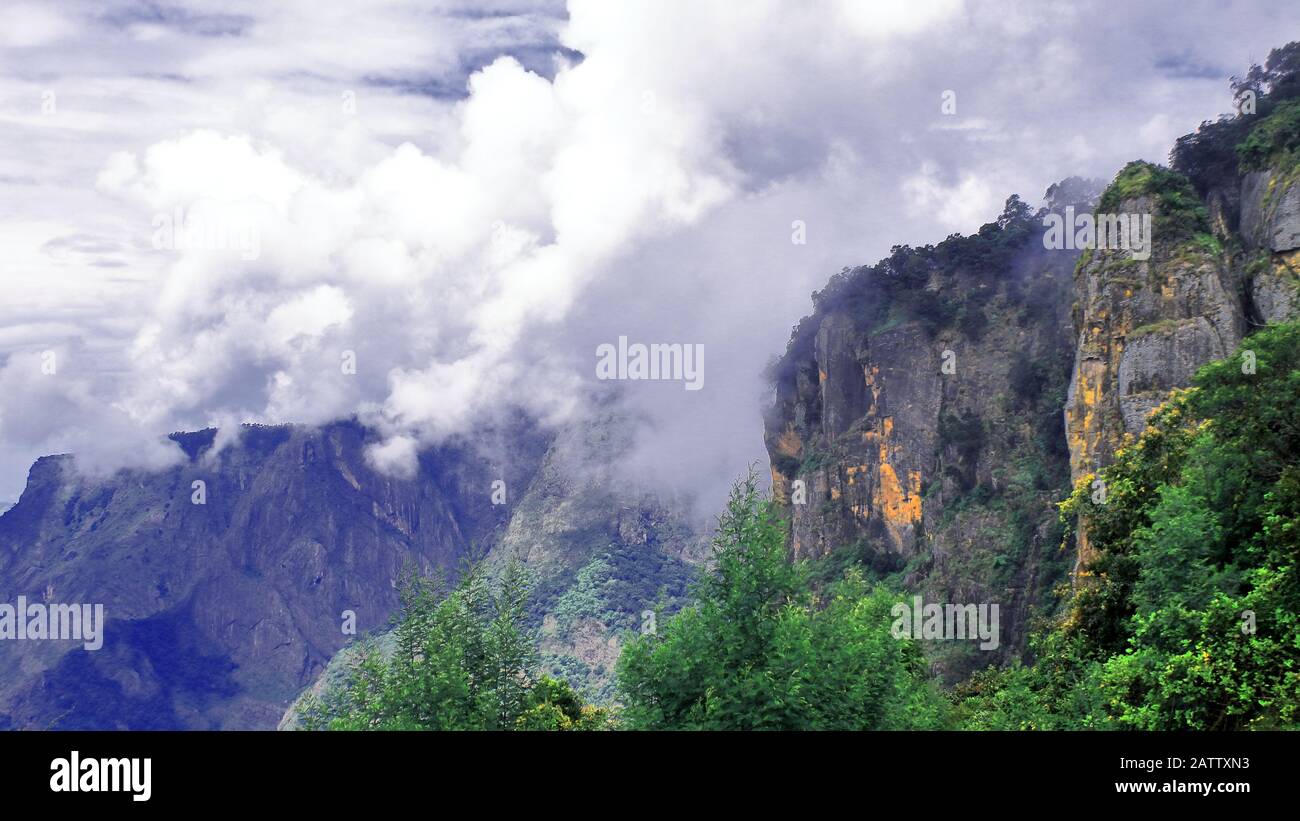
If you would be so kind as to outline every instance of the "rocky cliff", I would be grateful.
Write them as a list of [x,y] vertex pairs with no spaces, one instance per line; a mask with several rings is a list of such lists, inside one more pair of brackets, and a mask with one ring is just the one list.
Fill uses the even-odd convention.
[[[793,554],[835,564],[856,561],[935,602],[1000,603],[1005,638],[999,657],[1020,653],[1027,622],[1035,610],[1055,606],[1049,592],[1064,573],[1054,503],[1067,488],[1067,463],[1060,417],[1072,347],[1068,326],[1075,251],[1046,251],[1041,240],[1044,211],[1034,213],[1013,196],[1002,216],[972,237],[951,237],[933,248],[899,248],[875,266],[846,270],[814,297],[815,311],[794,330],[788,351],[772,370],[776,399],[765,420],[775,494],[791,519]],[[1074,178],[1049,191],[1050,208],[1087,210],[1098,186]],[[942,649],[935,663],[952,678],[988,662],[955,645]]]
[[[274,728],[293,700],[331,668],[337,681],[350,656],[339,652],[366,635],[383,636],[399,603],[397,586],[404,569],[454,574],[466,559],[523,560],[536,580],[532,614],[545,667],[568,678],[594,699],[607,699],[622,631],[639,628],[642,610],[679,607],[706,545],[680,509],[619,477],[613,465],[630,444],[628,426],[609,416],[544,433],[522,419],[504,429],[476,431],[476,439],[422,453],[418,474],[403,480],[374,472],[363,452],[374,436],[359,425],[249,427],[217,452],[217,430],[172,436],[186,453],[185,464],[168,471],[94,478],[78,472],[73,456],[43,458],[33,467],[23,497],[0,521],[0,600],[103,603],[107,622],[103,648],[87,652],[78,642],[0,641],[0,726],[19,728]],[[345,630],[345,610],[353,613],[355,630]]]
[[[1199,366],[1229,354],[1249,331],[1263,325],[1294,320],[1300,313],[1300,164],[1293,147],[1300,139],[1300,100],[1277,103],[1265,96],[1259,112],[1226,118],[1180,140],[1174,170],[1136,161],[1127,166],[1104,193],[1098,209],[1105,213],[1154,216],[1153,245],[1149,259],[1140,259],[1124,248],[1087,251],[1075,273],[1074,326],[1078,341],[1065,412],[1073,480],[1085,481],[1112,460],[1116,449],[1143,430],[1147,415],[1166,398],[1172,388],[1187,386]],[[1085,574],[1090,556],[1085,529],[1080,529],[1078,567]],[[1232,154],[1230,161],[1210,165],[1202,159],[1213,152]]]
[[[1126,439],[1143,431],[1147,415],[1206,362],[1226,356],[1252,328],[1296,318],[1300,301],[1300,45],[1292,43],[1233,86],[1247,106],[1177,141],[1172,169],[1144,162],[1129,163],[1101,194],[1075,178],[1050,189],[1047,208],[1032,215],[1013,197],[1002,216],[970,237],[951,237],[936,246],[896,249],[877,265],[842,271],[814,298],[814,312],[795,328],[785,355],[771,368],[776,398],[765,419],[774,493],[790,518],[792,551],[831,569],[853,563],[937,602],[1000,602],[1003,611],[1004,659],[1022,652],[1028,618],[1056,606],[1048,591],[1067,565],[1086,574],[1089,554],[1085,538],[1058,551],[1060,533],[1054,501],[1111,461]],[[1104,241],[1101,232],[1118,217],[1149,226],[1143,247]],[[954,656],[946,641],[935,650],[935,665],[950,678],[984,662]],[[1055,213],[1074,239],[1076,226],[1091,226],[1064,247],[1048,242],[1046,219]]]
[[495,565],[517,558],[529,569],[535,584],[533,607],[544,669],[573,683],[588,698],[603,704],[613,699],[613,673],[625,631],[641,630],[645,610],[657,611],[656,619],[674,611],[688,600],[688,585],[709,554],[708,536],[690,515],[691,499],[672,497],[631,480],[619,464],[632,447],[630,420],[605,412],[559,432],[490,558]]
[[[543,672],[566,679],[588,699],[604,705],[615,700],[613,673],[626,633],[643,629],[643,613],[654,610],[656,619],[672,613],[688,601],[688,586],[709,553],[708,538],[690,515],[690,499],[668,497],[631,479],[618,465],[632,446],[632,420],[605,410],[556,432],[535,473],[486,559],[495,571],[511,560],[524,564],[534,584],[530,605],[531,626],[538,636],[538,654]],[[352,644],[336,655],[311,690],[319,696],[344,683],[350,670],[361,658],[361,646]],[[293,703],[280,722],[280,729],[298,728],[300,702]],[[382,652],[392,649],[392,633],[379,633],[371,646]]]
[[1076,355],[1065,412],[1073,475],[1077,479],[1109,463],[1125,434],[1140,434],[1148,414],[1166,398],[1170,389],[1188,384],[1197,367],[1234,349],[1246,330],[1241,284],[1188,181],[1172,171],[1144,163],[1132,163],[1105,192],[1099,207],[1102,212],[1153,216],[1153,245],[1148,259],[1138,259],[1127,249],[1099,249],[1088,252],[1075,271],[1075,302],[1073,322],[1077,335]]
[[493,545],[508,523],[511,505],[492,505],[491,485],[498,477],[519,488],[530,484],[547,442],[526,424],[505,432],[515,458],[500,464],[466,447],[448,446],[423,455],[418,475],[402,480],[375,473],[363,457],[368,433],[356,424],[340,423],[321,428],[246,427],[236,443],[214,452],[215,430],[175,436],[189,459],[169,472],[123,473],[107,479],[81,476],[72,457],[47,457],[35,463],[20,502],[0,519],[0,600],[103,603],[107,623],[103,648],[88,652],[77,642],[7,641],[0,644],[0,722],[15,728],[273,728],[288,702],[313,681],[331,657],[351,638],[344,630],[344,610],[354,613],[357,633],[383,629],[397,603],[396,581],[405,566],[454,571],[462,558]]

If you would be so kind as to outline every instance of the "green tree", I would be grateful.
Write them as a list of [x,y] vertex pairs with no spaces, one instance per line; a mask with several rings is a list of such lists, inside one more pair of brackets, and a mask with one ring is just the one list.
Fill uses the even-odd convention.
[[410,574],[402,581],[402,609],[395,632],[395,649],[388,658],[372,646],[361,658],[342,687],[318,699],[309,699],[302,710],[306,729],[359,730],[446,730],[593,729],[608,726],[608,714],[584,705],[566,681],[536,676],[536,638],[526,625],[529,581],[521,565],[511,562],[494,581],[481,564],[468,567],[454,590],[444,595],[440,581]]
[[714,568],[696,584],[696,602],[661,624],[659,632],[630,639],[618,664],[618,681],[624,704],[621,718],[627,727],[641,729],[866,729],[903,726],[936,727],[945,721],[945,703],[927,677],[919,649],[910,641],[891,636],[890,609],[898,599],[882,587],[871,591],[855,571],[817,597],[809,588],[807,563],[790,561],[786,548],[786,528],[759,491],[753,470],[734,487],[714,540]]
[[1066,518],[1080,517],[1096,555],[1062,622],[1035,638],[1036,666],[981,674],[958,689],[959,712],[964,726],[983,728],[1032,727],[1050,728],[1097,727],[1212,730],[1295,726],[1300,701],[1300,586],[1297,582],[1300,531],[1300,324],[1271,326],[1245,339],[1236,355],[1201,368],[1191,390],[1179,391],[1149,419],[1145,434],[1119,451],[1115,463],[1100,473],[1108,494],[1094,501],[1088,476],[1062,506]]

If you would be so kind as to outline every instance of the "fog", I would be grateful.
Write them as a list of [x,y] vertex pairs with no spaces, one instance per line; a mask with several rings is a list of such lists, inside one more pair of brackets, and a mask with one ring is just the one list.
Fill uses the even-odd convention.
[[[1175,138],[1230,107],[1227,79],[1297,34],[1276,29],[1289,3],[1153,2],[1138,10],[1110,3],[871,2],[777,3],[678,2],[275,4],[187,0],[164,6],[118,1],[5,5],[0,12],[0,289],[0,501],[17,499],[32,459],[72,451],[88,471],[162,467],[178,456],[161,436],[171,431],[250,422],[322,422],[355,415],[385,437],[369,458],[394,474],[411,470],[418,451],[520,408],[548,425],[580,424],[594,399],[613,389],[637,428],[637,445],[621,467],[643,480],[695,495],[707,511],[748,464],[762,460],[763,371],[831,273],[881,258],[893,244],[927,244],[994,219],[1011,192],[1037,206],[1050,183],[1075,174],[1109,179],[1129,159],[1164,161]],[[596,379],[596,348],[619,340],[704,346],[701,391],[671,380],[606,383]],[[159,237],[161,217],[225,229],[226,243]]]

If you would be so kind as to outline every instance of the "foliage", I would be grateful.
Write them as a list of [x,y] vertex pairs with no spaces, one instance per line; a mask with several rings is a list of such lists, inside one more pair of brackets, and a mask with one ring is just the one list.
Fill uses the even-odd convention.
[[[967,236],[953,234],[938,244],[920,247],[894,246],[888,256],[874,265],[846,269],[831,277],[824,289],[811,295],[815,311],[794,327],[786,356],[768,365],[768,379],[777,384],[792,385],[801,364],[810,358],[821,317],[841,310],[863,329],[873,332],[908,321],[918,322],[931,337],[944,328],[955,327],[967,338],[978,341],[989,322],[980,305],[994,294],[996,285],[1011,284],[1015,257],[1042,231],[1041,212],[1035,212],[1016,195],[1010,196],[997,220],[982,226],[977,233]],[[936,271],[960,272],[973,280],[977,287],[957,293],[947,293],[927,287]],[[1008,291],[1026,297],[1018,283]]]
[[1300,100],[1289,100],[1279,105],[1274,112],[1254,125],[1244,140],[1236,147],[1240,168],[1244,171],[1265,169],[1277,165],[1291,166],[1292,162],[1287,160],[1300,148]]
[[807,564],[787,559],[785,527],[759,492],[753,471],[734,488],[715,537],[715,567],[696,584],[696,603],[660,624],[658,633],[638,637],[627,643],[619,663],[619,681],[624,703],[622,717],[627,727],[641,729],[852,729],[938,726],[945,721],[945,704],[926,677],[920,652],[913,642],[892,637],[890,611],[898,599],[884,588],[870,589],[855,570],[817,597],[810,589]]
[[1163,241],[1195,239],[1208,233],[1210,229],[1208,213],[1188,178],[1177,171],[1140,160],[1128,163],[1101,195],[1097,209],[1100,214],[1117,213],[1123,201],[1145,196],[1154,200],[1154,233]]
[[942,413],[939,419],[938,430],[940,447],[952,447],[957,455],[957,465],[948,465],[948,473],[958,484],[962,490],[970,490],[975,484],[975,464],[980,451],[986,440],[985,424],[974,412],[968,410],[959,415],[949,412]]
[[[1204,196],[1213,188],[1235,188],[1240,171],[1250,169],[1268,155],[1251,148],[1243,155],[1238,149],[1261,121],[1268,120],[1275,109],[1300,96],[1300,42],[1292,42],[1271,52],[1263,66],[1253,65],[1244,77],[1232,77],[1231,88],[1235,100],[1243,101],[1248,93],[1256,98],[1254,114],[1247,110],[1202,123],[1198,130],[1179,139],[1170,155],[1172,167],[1188,177],[1199,194]],[[1256,147],[1263,148],[1264,142],[1262,132]]]
[[1179,391],[1149,419],[1145,434],[1118,453],[1115,463],[1100,473],[1104,496],[1098,494],[1092,476],[1085,477],[1061,508],[1067,520],[1079,519],[1095,556],[1074,596],[1068,618],[1036,638],[1037,665],[979,674],[956,693],[962,722],[969,727],[1123,727],[1143,729],[1230,729],[1293,726],[1300,703],[1300,587],[1296,578],[1300,551],[1300,324],[1270,326],[1245,340],[1238,355],[1202,367],[1191,390]]
[[526,708],[515,720],[514,728],[518,730],[539,730],[548,731],[612,729],[614,725],[611,714],[607,711],[584,702],[567,681],[543,675],[529,691]]
[[[639,627],[642,612],[650,608],[660,617],[674,613],[687,602],[689,585],[696,573],[693,567],[663,551],[647,549],[647,544],[615,541],[601,554],[593,558],[577,571],[568,587],[544,605],[537,619],[548,613],[553,616],[556,635],[562,642],[570,639],[585,620],[595,620],[603,633],[616,635]],[[613,703],[616,695],[612,671],[600,662],[587,663],[563,651],[557,651],[553,642],[543,644],[542,670],[571,684],[580,695],[600,705]]]
[[305,729],[358,730],[429,730],[596,729],[608,726],[608,713],[584,705],[567,682],[536,675],[535,638],[526,628],[529,582],[520,565],[511,562],[496,581],[489,579],[483,565],[468,567],[455,589],[442,596],[439,581],[408,574],[402,584],[403,607],[396,630],[396,648],[389,659],[372,649],[364,654],[343,687],[319,699],[308,699],[302,711]]

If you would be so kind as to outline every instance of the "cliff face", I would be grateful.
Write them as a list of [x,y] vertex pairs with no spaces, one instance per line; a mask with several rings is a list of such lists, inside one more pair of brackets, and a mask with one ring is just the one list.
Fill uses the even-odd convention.
[[[1075,480],[1109,463],[1124,434],[1140,434],[1150,411],[1163,402],[1171,388],[1188,385],[1197,367],[1234,349],[1246,329],[1239,282],[1221,245],[1197,212],[1174,213],[1166,198],[1148,190],[1158,168],[1134,163],[1107,192],[1114,213],[1154,215],[1154,243],[1149,260],[1136,259],[1128,249],[1098,250],[1089,253],[1075,272],[1076,301],[1073,320],[1078,336],[1075,361],[1065,410],[1072,474]],[[1191,198],[1190,186],[1171,177],[1169,185],[1178,186],[1172,194]],[[1130,179],[1139,193],[1122,198],[1117,194]]]
[[[998,656],[1016,655],[1023,649],[1024,627],[1036,608],[1053,606],[1049,590],[1064,574],[1054,503],[1067,486],[1067,469],[1060,415],[1072,346],[1068,325],[1074,252],[1043,249],[1042,214],[1033,214],[1014,201],[1003,216],[975,236],[949,240],[932,249],[899,249],[880,265],[844,272],[815,298],[816,311],[796,328],[788,351],[773,371],[777,398],[766,417],[766,442],[771,457],[774,494],[790,519],[794,555],[826,561],[860,561],[878,576],[891,576],[932,602],[1000,603],[1004,642]],[[1050,191],[1053,209],[1073,204],[1085,211],[1096,189],[1074,179]],[[967,647],[941,649],[936,666],[954,678],[989,660],[963,657]]]
[[548,672],[566,678],[588,698],[604,704],[613,699],[613,673],[625,631],[641,630],[644,610],[659,610],[659,618],[686,603],[689,583],[709,554],[708,538],[687,514],[689,499],[667,499],[630,480],[617,466],[632,446],[630,423],[614,414],[604,414],[560,430],[489,560],[497,565],[515,558],[527,567],[535,583],[531,610],[539,635],[542,666]]
[[[632,424],[615,413],[600,413],[557,432],[486,561],[496,571],[509,561],[520,561],[527,569],[534,584],[529,618],[539,640],[538,655],[543,672],[565,678],[589,700],[609,704],[615,696],[613,674],[626,632],[643,629],[643,613],[649,609],[662,618],[686,603],[689,584],[709,554],[708,540],[685,511],[688,499],[665,499],[630,480],[617,466],[631,446]],[[361,659],[360,645],[350,645],[337,653],[309,691],[319,697],[344,684],[351,670]],[[277,727],[288,730],[299,728],[301,701],[296,701],[285,713]],[[374,648],[385,654],[395,647],[393,632],[377,635]]]
[[[508,429],[478,432],[477,446],[447,446],[423,453],[417,475],[401,480],[372,471],[363,454],[373,435],[357,424],[244,428],[237,442],[213,454],[216,430],[173,436],[190,457],[183,466],[159,473],[128,472],[97,479],[78,474],[72,456],[39,459],[20,502],[0,519],[0,602],[33,601],[104,604],[104,647],[88,652],[79,642],[0,641],[0,726],[8,728],[271,729],[295,697],[321,679],[332,658],[335,683],[346,669],[354,635],[383,634],[399,604],[398,581],[405,568],[454,573],[465,559],[522,560],[537,579],[532,611],[545,667],[567,677],[594,699],[608,698],[622,631],[639,628],[642,610],[679,605],[707,545],[675,507],[617,477],[612,466],[629,445],[627,428],[608,418],[545,434],[522,420]],[[506,481],[503,504],[492,503],[496,480]],[[355,633],[344,632],[344,610],[355,613]],[[203,504],[193,504],[197,480],[205,482]]]
[[[1076,301],[1073,319],[1078,345],[1065,412],[1072,478],[1082,480],[1110,463],[1126,436],[1139,436],[1149,413],[1165,399],[1172,388],[1186,387],[1199,366],[1229,354],[1253,327],[1294,319],[1300,312],[1297,269],[1300,258],[1300,167],[1290,165],[1247,173],[1209,189],[1203,201],[1183,176],[1145,163],[1132,163],[1121,173],[1103,198],[1102,210],[1154,216],[1154,246],[1149,260],[1137,260],[1127,250],[1099,250],[1086,255],[1075,272]],[[1085,536],[1080,535],[1078,563],[1082,571],[1091,556]]]
[[1300,165],[1281,165],[1264,170],[1246,173],[1241,181],[1240,237],[1243,245],[1242,272],[1248,285],[1249,305],[1258,320],[1269,323],[1288,321],[1300,314]]
[[[1054,503],[1074,484],[1110,463],[1125,440],[1143,431],[1148,414],[1207,362],[1227,356],[1253,328],[1300,316],[1300,112],[1293,81],[1275,73],[1258,113],[1221,119],[1178,141],[1174,170],[1137,161],[1126,167],[1098,198],[1076,179],[1049,190],[1049,213],[1095,211],[1096,227],[1116,216],[1150,218],[1149,246],[1135,250],[1102,243],[1100,226],[1076,245],[1084,252],[1044,251],[1044,214],[1007,213],[972,237],[952,238],[930,249],[897,248],[879,265],[842,272],[814,297],[814,312],[796,327],[786,353],[773,369],[776,396],[765,427],[775,496],[790,518],[793,554],[839,565],[855,562],[935,601],[1001,603],[1006,656],[1022,650],[1027,616],[1050,605],[1046,591],[1064,563],[1086,573],[1089,549],[1082,535],[1077,550],[1054,551],[1059,534]],[[968,665],[939,648],[936,664],[950,675]]]
[[907,322],[871,335],[856,328],[852,316],[836,309],[821,319],[810,358],[800,369],[796,391],[784,399],[768,435],[776,454],[801,461],[799,467],[786,476],[783,463],[772,469],[777,498],[788,505],[794,493],[793,481],[803,480],[807,497],[830,505],[791,504],[793,553],[797,557],[821,557],[840,544],[851,543],[859,527],[866,526],[896,552],[914,552],[923,526],[922,476],[933,476],[932,458],[938,442],[938,419],[946,397],[940,370],[940,353],[952,341],[946,333],[932,338],[918,322]]
[[[8,641],[0,643],[0,722],[16,728],[273,728],[289,701],[312,682],[333,654],[351,638],[343,631],[343,610],[354,611],[358,633],[383,628],[398,602],[395,583],[404,566],[452,569],[477,545],[480,553],[494,543],[508,521],[510,506],[491,504],[491,482],[503,476],[510,487],[528,486],[546,441],[525,426],[508,434],[516,457],[498,466],[471,451],[450,447],[424,455],[418,475],[404,481],[371,471],[362,453],[368,434],[356,424],[340,423],[317,429],[293,427],[246,428],[237,444],[209,457],[215,431],[175,436],[192,457],[186,465],[161,473],[125,473],[100,481],[78,475],[69,456],[38,460],[20,502],[0,519],[0,600],[103,603],[107,622],[103,648],[86,652],[78,642]],[[193,504],[195,480],[206,482],[206,504]]]

